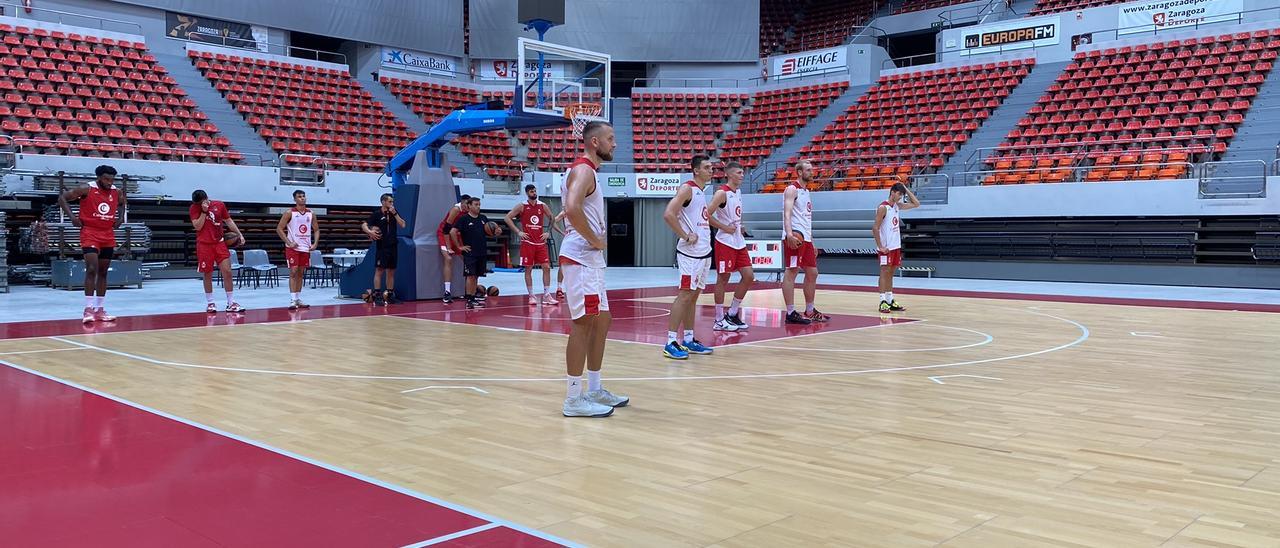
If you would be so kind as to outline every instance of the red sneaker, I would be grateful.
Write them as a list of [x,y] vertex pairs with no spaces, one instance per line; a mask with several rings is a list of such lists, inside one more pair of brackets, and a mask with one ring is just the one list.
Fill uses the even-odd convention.
[[84,308],[82,322],[85,324],[89,324],[93,323],[96,319],[94,311],[91,307]]
[[95,320],[101,322],[109,322],[114,321],[118,318],[107,313],[104,308],[98,308],[94,313]]

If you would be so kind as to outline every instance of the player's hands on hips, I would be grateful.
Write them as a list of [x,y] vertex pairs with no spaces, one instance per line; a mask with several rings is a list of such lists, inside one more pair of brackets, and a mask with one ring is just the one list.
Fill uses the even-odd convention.
[[888,254],[889,250],[885,247],[877,246],[877,252],[882,255]]
[[297,244],[292,241],[287,241],[286,244],[286,248],[288,249],[297,250],[298,248]]
[[545,232],[541,235],[541,242],[545,242],[549,241],[550,235],[549,233]]
[[525,241],[528,240],[528,234],[522,231],[516,231],[517,239],[521,241]]
[[605,250],[607,247],[607,241],[599,238],[593,238],[589,243],[593,249],[600,250]]
[[691,245],[695,245],[698,240],[698,235],[693,233],[689,233],[683,238],[685,242]]

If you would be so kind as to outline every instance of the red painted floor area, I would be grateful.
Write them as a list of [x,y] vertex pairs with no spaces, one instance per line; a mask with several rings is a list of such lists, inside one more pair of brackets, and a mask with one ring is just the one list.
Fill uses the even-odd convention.
[[[0,367],[0,464],[0,544],[5,546],[188,547],[215,546],[402,546],[489,525],[490,521],[380,486],[11,367]],[[558,544],[503,526],[464,535],[443,546],[554,546]]]

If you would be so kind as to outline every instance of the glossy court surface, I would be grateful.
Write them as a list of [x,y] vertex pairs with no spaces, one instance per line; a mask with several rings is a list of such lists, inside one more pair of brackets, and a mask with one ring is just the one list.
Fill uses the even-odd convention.
[[710,296],[700,306],[699,338],[718,347],[715,355],[678,362],[662,358],[670,289],[611,290],[614,323],[605,370],[605,386],[631,397],[633,404],[600,421],[562,418],[565,307],[528,307],[521,296],[492,298],[484,311],[424,302],[377,309],[364,304],[251,312],[240,318],[186,314],[124,318],[114,325],[86,328],[64,320],[0,325],[0,406],[11,419],[0,426],[0,537],[33,544],[120,546],[512,545],[579,544],[598,546],[1210,545],[1269,546],[1280,544],[1280,386],[1277,306],[915,290],[898,292],[908,311],[886,319],[875,313],[875,294],[855,288],[822,287],[818,305],[835,320],[817,327],[784,326],[777,286],[760,286],[748,299],[746,334],[712,333]]

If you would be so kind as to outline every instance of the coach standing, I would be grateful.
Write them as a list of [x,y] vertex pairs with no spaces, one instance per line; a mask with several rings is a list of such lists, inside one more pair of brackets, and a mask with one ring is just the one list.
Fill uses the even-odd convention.
[[[362,225],[362,229],[375,243],[375,270],[373,282],[373,297],[375,304],[392,304],[397,302],[394,291],[394,281],[398,255],[396,232],[398,228],[406,227],[406,222],[395,209],[393,195],[385,192],[381,197],[380,208],[372,212],[368,218]],[[385,294],[380,292],[381,279],[385,276],[386,288]]]

